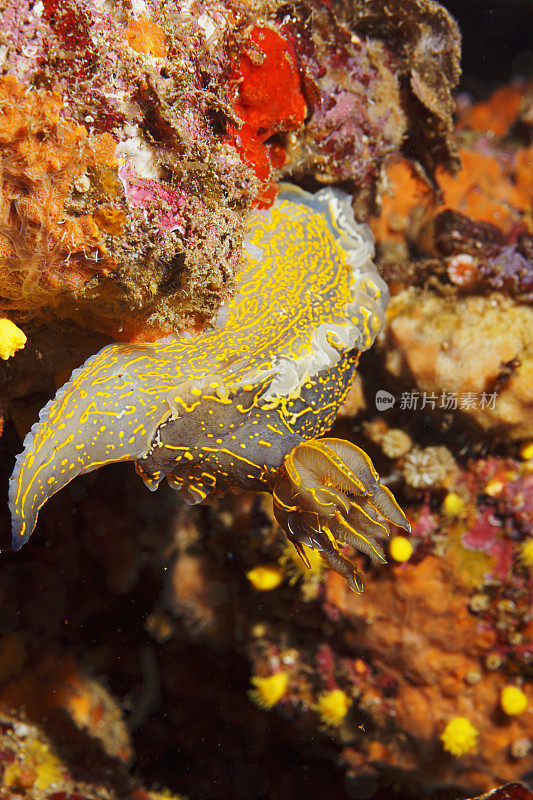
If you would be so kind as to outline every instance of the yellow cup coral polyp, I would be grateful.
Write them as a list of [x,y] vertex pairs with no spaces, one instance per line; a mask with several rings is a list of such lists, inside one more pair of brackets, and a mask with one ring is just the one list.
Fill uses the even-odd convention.
[[440,737],[445,750],[455,756],[460,757],[469,753],[476,749],[478,738],[478,731],[473,725],[468,718],[462,716],[458,716],[451,719],[447,724]]
[[248,579],[254,588],[258,591],[269,591],[278,587],[283,579],[283,572],[280,567],[273,565],[259,565],[246,573]]
[[529,538],[521,544],[520,549],[520,560],[527,568],[533,569],[533,538]]
[[528,704],[528,699],[523,690],[516,686],[508,685],[503,688],[500,695],[500,705],[505,714],[512,716],[520,715],[526,711]]
[[320,578],[325,568],[324,560],[323,562],[318,551],[304,545],[302,545],[305,561],[291,542],[287,542],[280,557],[279,562],[280,566],[285,574],[287,575],[289,584],[293,585],[302,578],[305,580],[309,577]]
[[524,442],[521,446],[519,450],[519,455],[522,460],[527,461],[533,459],[533,442]]
[[401,536],[395,536],[390,540],[389,550],[391,557],[396,561],[400,563],[408,561],[411,557],[413,553],[413,545],[407,537]]
[[249,696],[252,701],[261,708],[270,709],[279,702],[286,692],[288,685],[288,672],[279,672],[267,677],[252,676],[251,681],[255,688],[249,691]]
[[344,692],[340,689],[335,689],[321,694],[313,708],[318,714],[322,723],[327,726],[338,727],[344,720],[352,703],[351,698]]
[[450,517],[459,516],[464,511],[465,505],[465,501],[456,492],[449,492],[444,499],[442,506],[442,510],[443,514]]

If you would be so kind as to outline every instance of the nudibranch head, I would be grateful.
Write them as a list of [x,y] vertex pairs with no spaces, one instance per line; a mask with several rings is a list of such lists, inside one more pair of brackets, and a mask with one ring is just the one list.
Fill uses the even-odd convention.
[[[370,347],[383,322],[388,293],[372,262],[373,242],[368,227],[355,223],[348,195],[327,187],[314,195],[286,185],[271,209],[253,212],[244,245],[249,261],[237,278],[237,292],[219,317],[219,325],[196,336],[174,336],[149,344],[113,344],[89,359],[45,407],[24,442],[24,451],[18,456],[10,487],[14,548],[20,547],[32,533],[39,510],[48,498],[77,476],[112,462],[134,460],[145,483],[154,490],[164,477],[191,502],[199,502],[212,493],[235,487],[271,491],[278,480],[278,497],[290,492],[317,452],[335,479],[335,489],[298,486],[299,500],[305,512],[326,517],[333,536],[352,543],[348,531],[355,514],[374,533],[383,526],[375,514],[387,515],[390,504],[368,459],[349,445],[315,443],[314,450],[297,450],[291,462],[285,458],[304,441],[324,434],[332,424],[352,379],[359,353]],[[352,502],[354,488],[362,495],[356,513]],[[346,457],[354,467],[348,477],[342,477]],[[367,545],[373,553],[380,553],[376,544]]]

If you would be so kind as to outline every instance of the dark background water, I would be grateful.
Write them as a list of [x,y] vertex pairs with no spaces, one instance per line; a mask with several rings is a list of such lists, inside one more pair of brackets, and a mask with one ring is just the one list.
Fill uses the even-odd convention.
[[460,26],[463,38],[463,73],[460,89],[472,92],[478,97],[482,97],[489,93],[494,87],[505,83],[519,75],[529,78],[533,77],[533,0],[450,0],[446,0],[443,4],[456,18]]

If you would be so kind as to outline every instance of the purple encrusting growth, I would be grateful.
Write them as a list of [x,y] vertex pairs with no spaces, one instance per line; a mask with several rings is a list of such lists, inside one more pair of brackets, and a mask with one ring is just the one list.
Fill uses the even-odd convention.
[[365,106],[365,102],[379,78],[378,70],[371,63],[368,43],[364,42],[351,49],[357,50],[357,57],[350,55],[344,48],[329,53],[329,63],[325,63],[326,73],[318,80],[321,96],[308,127],[308,132],[316,141],[320,149],[328,158],[328,164],[333,164],[337,179],[354,180],[359,186],[376,177],[377,165],[396,148],[397,124],[392,107],[384,107],[374,110]]
[[[313,155],[315,176],[319,180],[333,180],[352,181],[360,190],[378,179],[383,161],[398,149],[406,128],[406,120],[401,108],[396,59],[386,46],[371,40],[347,35],[345,30],[338,28],[334,36],[326,37],[318,48],[294,22],[285,24],[283,29],[295,46],[305,76],[312,113],[303,133],[305,144],[303,151],[304,164],[309,168],[309,155]],[[294,171],[302,169],[299,163]]]
[[512,518],[513,522],[520,531],[527,535],[531,533],[531,522],[533,519],[533,474],[522,475],[508,482],[504,485],[500,499],[501,503],[501,512],[503,516]]
[[487,256],[480,266],[480,273],[489,286],[494,289],[502,290],[521,297],[525,300],[533,300],[533,261],[522,252],[522,243],[504,246],[495,253]]
[[5,48],[10,47],[9,60],[10,72],[20,80],[28,80],[33,74],[36,68],[44,59],[46,43],[46,29],[42,22],[41,16],[35,10],[38,3],[27,0],[10,0],[0,14],[0,19],[3,43]]

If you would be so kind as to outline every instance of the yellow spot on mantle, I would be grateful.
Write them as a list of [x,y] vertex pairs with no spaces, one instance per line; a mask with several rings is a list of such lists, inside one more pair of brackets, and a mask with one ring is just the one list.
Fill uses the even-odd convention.
[[21,329],[10,320],[6,318],[0,318],[0,358],[6,360],[14,356],[15,352],[23,348],[26,344],[27,338]]

